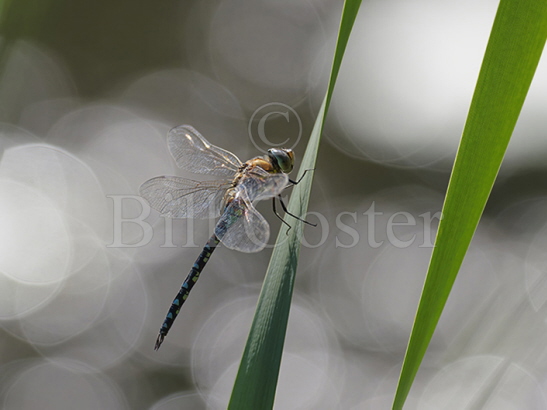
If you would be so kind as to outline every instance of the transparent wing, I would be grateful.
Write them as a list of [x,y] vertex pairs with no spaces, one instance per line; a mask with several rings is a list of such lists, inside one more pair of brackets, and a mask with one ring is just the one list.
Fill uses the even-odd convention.
[[261,251],[266,245],[270,234],[269,226],[266,220],[253,206],[252,202],[276,196],[287,186],[288,176],[282,173],[276,174],[270,174],[258,166],[247,171],[238,184],[233,190],[232,199],[219,220],[214,232],[224,245],[231,249],[249,253]]
[[247,196],[251,202],[265,199],[277,196],[282,192],[287,185],[288,181],[288,175],[283,173],[273,174],[267,172],[259,167],[254,167],[245,173],[238,186],[242,186],[245,187]]
[[169,217],[174,218],[195,218],[200,219],[215,218],[220,216],[223,206],[224,195],[227,189],[231,186],[232,182],[228,180],[212,181],[201,182],[173,176],[161,176],[149,180],[142,184],[139,190],[142,197],[146,199],[152,208]]
[[234,176],[243,163],[232,153],[209,143],[199,132],[189,125],[182,125],[172,129],[168,135],[168,143],[169,149],[177,164],[181,168],[194,173],[215,175],[229,178]]
[[268,222],[265,219],[253,206],[245,188],[239,185],[235,191],[235,195],[227,207],[216,225],[215,232],[216,235],[226,247],[239,251],[248,253],[257,252],[263,249],[266,245],[269,238],[270,231]]

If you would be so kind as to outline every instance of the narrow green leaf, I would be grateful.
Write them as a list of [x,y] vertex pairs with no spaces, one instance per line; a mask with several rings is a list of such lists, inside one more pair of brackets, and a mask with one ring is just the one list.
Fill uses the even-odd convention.
[[547,37],[547,2],[532,0],[502,0],[498,9],[488,44],[451,176],[434,249],[405,357],[393,406],[394,410],[402,408],[446,302],[453,284],[487,201],[537,66]]
[[[280,230],[259,298],[255,314],[232,393],[229,408],[238,410],[247,409],[251,410],[272,408],[274,400],[286,330],[303,229],[301,222],[295,223],[287,236],[284,228]],[[322,130],[328,107],[347,42],[360,5],[361,0],[346,0],[344,7],[328,89],[314,126],[300,167],[299,178],[307,170],[314,169]],[[296,187],[294,187],[288,207],[291,213],[298,215],[305,215],[308,205],[313,177],[313,172],[309,172]]]

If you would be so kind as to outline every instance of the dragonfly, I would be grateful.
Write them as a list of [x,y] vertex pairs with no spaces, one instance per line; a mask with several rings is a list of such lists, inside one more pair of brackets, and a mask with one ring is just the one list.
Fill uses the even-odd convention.
[[280,194],[286,187],[299,183],[287,177],[294,167],[294,154],[292,150],[272,148],[268,150],[266,155],[253,158],[243,163],[232,153],[208,142],[196,129],[188,125],[182,125],[172,129],[168,134],[168,146],[171,154],[180,168],[193,173],[213,175],[221,178],[213,181],[197,181],[175,176],[161,176],[150,179],[140,186],[140,194],[152,207],[166,217],[175,218],[192,218],[203,219],[220,217],[210,238],[192,267],[171,305],[159,332],[155,345],[155,350],[159,349],[173,324],[188,296],[216,247],[221,243],[228,248],[247,253],[258,252],[266,246],[270,231],[269,224],[252,203],[273,197],[273,211],[286,225],[291,226],[276,212],[275,199],[279,199],[285,213],[308,224],[314,225],[288,212]]

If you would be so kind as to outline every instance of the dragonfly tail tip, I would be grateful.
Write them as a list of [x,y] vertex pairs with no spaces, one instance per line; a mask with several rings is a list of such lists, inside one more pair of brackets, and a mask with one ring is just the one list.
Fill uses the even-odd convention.
[[164,335],[160,333],[157,338],[154,349],[156,352],[160,348],[162,344],[164,339]]

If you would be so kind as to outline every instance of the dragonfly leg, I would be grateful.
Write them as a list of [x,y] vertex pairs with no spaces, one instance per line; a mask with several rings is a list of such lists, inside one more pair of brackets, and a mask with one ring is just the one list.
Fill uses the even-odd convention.
[[[278,194],[278,198],[282,206],[284,212],[289,215],[296,219],[309,225],[315,227],[317,227],[317,224],[310,223],[310,222],[303,219],[289,212],[281,196],[279,195]],[[275,208],[275,204],[274,202],[274,206]]]
[[276,197],[272,198],[273,210],[274,214],[281,220],[281,222],[288,226],[287,235],[289,231],[293,227],[285,221],[279,214],[276,209],[276,202],[275,204]]
[[289,178],[289,183],[293,184],[289,186],[291,186],[298,185],[296,184],[300,183],[305,176],[308,171],[312,171],[315,170],[314,168],[312,169],[306,169],[302,175],[298,180],[299,181],[295,181]]

